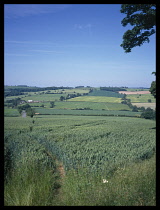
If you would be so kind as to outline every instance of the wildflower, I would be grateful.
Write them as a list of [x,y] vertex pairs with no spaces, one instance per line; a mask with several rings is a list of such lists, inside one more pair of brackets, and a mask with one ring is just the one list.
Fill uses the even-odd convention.
[[108,180],[104,179],[103,178],[103,183],[108,183]]

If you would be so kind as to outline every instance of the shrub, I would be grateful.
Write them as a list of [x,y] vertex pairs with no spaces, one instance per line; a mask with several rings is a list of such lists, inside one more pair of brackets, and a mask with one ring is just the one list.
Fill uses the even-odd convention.
[[137,106],[133,106],[132,112],[133,111],[134,112],[138,112],[138,110]]
[[155,119],[156,117],[155,111],[153,109],[149,108],[148,108],[141,114],[141,118],[150,119]]

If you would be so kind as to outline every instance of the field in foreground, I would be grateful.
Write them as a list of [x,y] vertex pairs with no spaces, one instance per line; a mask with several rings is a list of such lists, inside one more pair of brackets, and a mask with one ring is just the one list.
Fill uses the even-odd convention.
[[[125,118],[97,116],[39,116],[31,118],[13,117],[5,117],[5,132],[6,164],[5,205],[97,205],[112,206],[125,205],[140,205],[144,206],[149,205],[155,205],[155,128],[155,121],[136,118]],[[63,166],[65,173],[57,178],[58,168],[59,162]]]

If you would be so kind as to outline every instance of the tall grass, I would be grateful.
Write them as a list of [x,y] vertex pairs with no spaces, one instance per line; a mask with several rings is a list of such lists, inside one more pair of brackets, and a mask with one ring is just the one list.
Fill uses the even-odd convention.
[[4,192],[5,198],[4,202],[5,206],[155,206],[156,198],[155,186],[156,180],[155,155],[151,158],[137,163],[133,163],[130,165],[117,168],[113,174],[107,175],[105,169],[99,173],[90,172],[88,168],[79,168],[76,170],[71,170],[67,171],[65,176],[61,182],[61,187],[59,191],[57,189],[59,186],[59,181],[57,178],[57,174],[53,174],[50,168],[39,166],[32,163],[24,164],[12,172],[12,176],[5,184],[5,188]]
[[70,206],[155,206],[156,199],[155,190],[156,169],[155,168],[155,157],[152,157],[151,159],[143,161],[139,163],[134,163],[129,166],[118,168],[112,176],[107,177],[104,170],[101,174],[95,174],[91,173],[86,169],[80,169],[76,172],[75,170],[70,170],[66,175],[63,186],[62,185],[63,200],[59,200],[59,205]]
[[57,185],[56,174],[53,174],[53,171],[49,168],[35,164],[34,162],[29,162],[31,163],[25,163],[20,166],[20,167],[13,170],[10,178],[5,182],[4,193],[4,205],[7,206],[45,206],[54,205],[54,195],[56,192]]

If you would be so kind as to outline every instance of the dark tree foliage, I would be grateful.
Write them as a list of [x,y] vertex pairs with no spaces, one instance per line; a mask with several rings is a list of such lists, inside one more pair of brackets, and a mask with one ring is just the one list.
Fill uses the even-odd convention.
[[[149,90],[154,97],[155,99],[156,97],[156,81],[153,81],[151,84],[151,86]],[[153,75],[154,73],[156,77],[156,72],[152,72]]]
[[143,112],[142,111],[141,118],[142,118],[155,120],[156,118],[156,111],[152,110],[154,109],[148,108]]
[[156,81],[153,81],[151,84],[150,90],[149,90],[154,97],[156,98]]
[[109,91],[117,92],[118,91],[126,91],[126,89],[125,88],[113,87],[100,87],[100,90]]
[[38,87],[30,87],[18,86],[14,86],[12,87],[5,87],[4,95],[5,97],[10,96],[24,95],[24,92],[33,92],[44,91],[51,90],[66,89],[72,89],[72,87],[54,87],[56,86],[50,87],[46,87],[42,88]]
[[154,4],[123,4],[122,3],[120,12],[126,14],[126,16],[121,22],[124,27],[128,24],[129,24],[134,27],[130,30],[128,30],[124,33],[123,37],[123,41],[121,45],[120,45],[125,51],[127,53],[131,52],[131,49],[137,46],[141,46],[143,43],[148,42],[149,44],[149,36],[153,35],[156,31],[155,29],[156,21],[156,5]]

